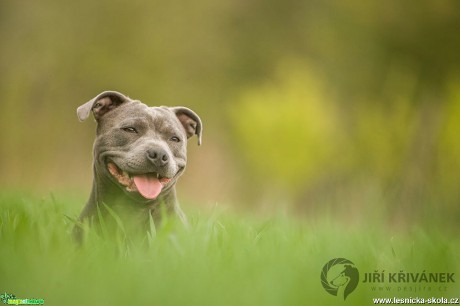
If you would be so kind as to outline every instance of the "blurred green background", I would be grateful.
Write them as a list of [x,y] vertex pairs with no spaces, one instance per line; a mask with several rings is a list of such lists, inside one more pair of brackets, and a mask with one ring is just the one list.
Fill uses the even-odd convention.
[[436,224],[455,225],[459,218],[460,128],[460,2],[453,0],[383,1],[300,1],[296,0],[216,1],[77,1],[20,1],[0,2],[0,104],[0,185],[3,190],[26,190],[41,194],[71,192],[86,197],[90,189],[94,122],[78,123],[76,108],[104,90],[116,90],[150,105],[184,105],[196,111],[204,122],[203,147],[197,147],[195,141],[190,141],[188,170],[179,183],[179,195],[186,207],[212,208],[215,204],[262,213],[281,210],[299,216],[329,215],[350,220],[375,219],[398,227],[436,220]]

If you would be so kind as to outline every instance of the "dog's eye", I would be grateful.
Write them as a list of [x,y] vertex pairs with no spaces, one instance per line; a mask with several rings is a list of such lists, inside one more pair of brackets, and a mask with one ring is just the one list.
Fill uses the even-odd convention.
[[123,130],[123,131],[131,133],[137,133],[137,130],[135,128],[131,127],[126,127],[121,129]]
[[171,141],[176,142],[180,142],[180,138],[176,137],[178,136],[174,136],[170,138]]

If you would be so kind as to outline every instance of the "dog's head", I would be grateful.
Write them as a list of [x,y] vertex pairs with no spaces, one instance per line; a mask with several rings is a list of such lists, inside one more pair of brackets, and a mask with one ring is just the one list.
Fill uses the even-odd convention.
[[97,123],[97,133],[94,145],[94,166],[97,175],[108,178],[122,189],[129,196],[139,200],[154,200],[163,192],[171,188],[184,170],[186,165],[186,143],[188,138],[197,135],[199,145],[201,144],[202,124],[198,115],[186,107],[150,107],[137,100],[133,100],[122,94],[114,91],[106,91],[77,108],[77,114],[80,121],[87,119],[92,111]]

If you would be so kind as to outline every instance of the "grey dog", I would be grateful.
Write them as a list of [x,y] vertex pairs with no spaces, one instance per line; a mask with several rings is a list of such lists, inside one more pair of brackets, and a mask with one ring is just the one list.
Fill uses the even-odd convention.
[[[185,107],[150,107],[137,100],[133,100],[118,92],[112,91],[104,91],[77,109],[77,114],[80,121],[86,120],[92,111],[97,124],[96,138],[94,143],[93,184],[89,199],[79,218],[80,223],[88,219],[97,223],[104,204],[116,211],[129,211],[131,215],[135,215],[140,223],[148,224],[151,215],[156,225],[162,219],[161,204],[167,213],[175,214],[186,223],[186,219],[176,199],[175,184],[184,171],[186,164],[186,149],[187,139],[194,135],[198,136],[198,145],[201,145],[202,125],[201,120],[196,113]],[[74,229],[74,236],[81,241],[82,233],[81,228],[78,224]]]

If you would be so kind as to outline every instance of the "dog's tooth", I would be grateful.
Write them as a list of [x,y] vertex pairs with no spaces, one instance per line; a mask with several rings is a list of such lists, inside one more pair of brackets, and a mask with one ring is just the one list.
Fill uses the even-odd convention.
[[156,176],[159,180],[160,177],[159,172],[158,174],[157,172]]
[[124,176],[128,178],[129,178],[129,174],[125,171],[122,172],[123,176]]

